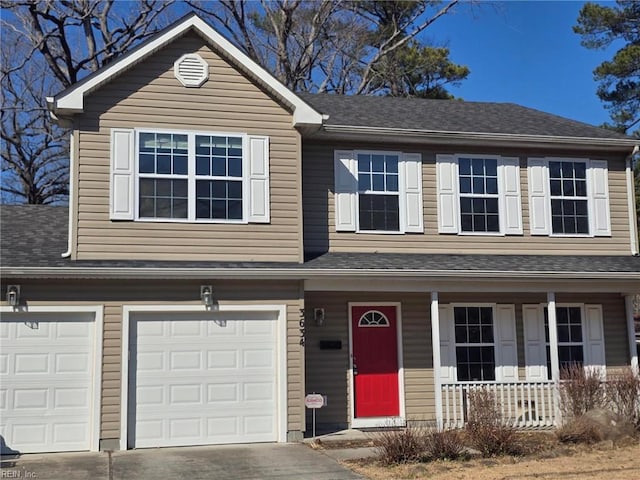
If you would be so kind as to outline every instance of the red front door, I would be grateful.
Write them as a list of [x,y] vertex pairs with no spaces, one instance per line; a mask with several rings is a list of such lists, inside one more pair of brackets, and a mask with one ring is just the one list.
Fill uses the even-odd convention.
[[398,360],[397,341],[397,315],[395,306],[355,306],[351,307],[352,322],[354,393],[355,418],[370,417],[399,416]]

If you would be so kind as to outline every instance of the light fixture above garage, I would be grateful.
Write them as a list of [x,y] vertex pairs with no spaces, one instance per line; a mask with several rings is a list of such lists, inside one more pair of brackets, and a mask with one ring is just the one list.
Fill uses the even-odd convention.
[[20,285],[10,285],[7,287],[6,298],[7,302],[10,306],[15,307],[19,305],[20,299]]
[[204,306],[208,307],[211,307],[213,304],[213,290],[211,285],[201,285],[200,288],[200,297]]

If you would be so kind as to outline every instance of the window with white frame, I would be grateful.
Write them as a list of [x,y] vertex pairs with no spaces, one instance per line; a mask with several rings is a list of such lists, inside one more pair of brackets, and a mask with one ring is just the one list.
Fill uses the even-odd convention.
[[530,229],[531,235],[590,236],[611,236],[611,225],[609,203],[608,168],[606,160],[546,157],[548,158],[528,158],[529,208]]
[[455,306],[453,310],[455,329],[455,350],[457,377],[457,381],[492,381],[496,380],[495,369],[495,348],[493,324],[493,308],[488,306]]
[[334,150],[334,173],[335,177],[334,190],[335,208],[334,212],[335,228],[337,232],[375,233],[387,234],[420,233],[424,232],[423,223],[422,165],[421,154],[403,152],[356,150]]
[[551,208],[551,225],[553,234],[589,234],[589,228],[586,168],[586,162],[578,161],[549,161],[550,200]]
[[358,208],[359,230],[364,231],[381,231],[398,232],[400,227],[398,165],[399,159],[398,154],[373,153],[357,153],[358,175]]
[[[584,365],[584,349],[582,325],[582,312],[580,307],[576,306],[556,306],[556,314],[558,345],[559,366],[561,371],[574,365]],[[551,365],[550,346],[549,331],[548,308],[544,307],[544,322],[546,349],[547,365],[547,373],[548,379],[551,379],[552,372]]]
[[210,135],[195,135],[196,158],[196,218],[205,219],[241,220],[243,216],[242,204],[243,200],[243,142],[241,137]]
[[503,235],[519,235],[523,233],[522,224],[519,158],[494,155],[450,154],[438,154],[436,160],[438,229],[439,233]]
[[497,159],[487,158],[469,158],[462,157],[458,158],[459,174],[460,209],[461,227],[461,232],[500,232],[499,215],[499,199],[497,167],[498,163]]
[[112,128],[111,133],[110,213],[111,220],[168,221],[222,223],[270,223],[269,193],[269,137],[234,133],[183,131],[164,131],[149,129]]

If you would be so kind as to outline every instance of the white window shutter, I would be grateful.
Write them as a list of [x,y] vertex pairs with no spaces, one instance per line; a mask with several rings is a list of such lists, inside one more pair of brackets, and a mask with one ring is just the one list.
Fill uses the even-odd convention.
[[603,314],[601,305],[585,305],[585,318],[583,323],[585,331],[583,332],[585,353],[584,357],[585,361],[585,366],[589,368],[596,369],[604,376],[606,363],[605,354],[605,346],[603,326]]
[[439,233],[459,233],[459,221],[458,190],[457,186],[458,178],[458,166],[454,155],[437,155],[436,164],[437,187],[438,229]]
[[117,128],[111,129],[111,155],[110,188],[110,218],[113,220],[134,220],[134,214],[135,204],[134,193],[135,190],[134,185],[135,177],[134,173],[135,157],[135,133],[133,129]]
[[526,380],[531,381],[548,381],[546,346],[543,311],[541,305],[535,304],[533,305],[523,305],[523,320],[525,355],[525,364]]
[[506,235],[521,235],[523,232],[521,198],[519,158],[515,157],[511,158],[502,156],[500,165],[501,171],[501,195],[502,209],[501,220],[503,224],[503,233]]
[[611,227],[609,203],[608,178],[608,170],[607,161],[603,160],[591,160],[588,171],[589,175],[591,200],[592,208],[590,213],[592,228],[591,232],[596,236],[611,236]]
[[270,215],[269,168],[269,138],[265,136],[249,136],[248,140],[249,146],[249,171],[248,177],[249,187],[248,210],[248,221],[252,223],[270,223]]
[[402,159],[399,169],[403,188],[401,186],[401,194],[404,194],[404,231],[414,233],[423,233],[424,229],[423,224],[423,208],[422,185],[422,161],[421,154],[417,153],[404,153]]
[[528,158],[528,165],[529,208],[530,231],[531,235],[549,235],[551,230],[550,225],[550,211],[549,182],[547,160],[540,158]]
[[496,354],[497,380],[505,382],[514,382],[518,381],[518,365],[515,314],[515,305],[497,305],[496,310],[495,332],[497,337],[495,339],[497,350]]
[[357,172],[357,166],[353,151],[334,151],[335,191],[334,190],[335,201],[335,217],[336,231],[349,231],[354,232],[356,229],[356,197],[358,185]]
[[453,312],[453,307],[446,305],[439,305],[439,312],[440,350],[441,361],[440,380],[443,384],[456,382],[456,364],[455,341],[455,334]]

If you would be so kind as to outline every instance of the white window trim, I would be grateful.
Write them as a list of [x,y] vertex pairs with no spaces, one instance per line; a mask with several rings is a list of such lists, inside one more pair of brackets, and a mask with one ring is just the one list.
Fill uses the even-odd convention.
[[[355,232],[359,234],[374,234],[397,235],[405,234],[404,216],[403,214],[405,206],[404,204],[406,196],[406,192],[401,178],[400,165],[403,160],[402,157],[403,152],[396,151],[374,150],[354,150],[354,155],[356,174],[356,179],[358,186],[356,191],[355,204],[356,215],[355,219],[356,223],[356,228]],[[383,155],[387,156],[396,155],[398,158],[398,192],[393,192],[365,191],[361,192],[359,188],[359,180],[358,157],[359,154],[372,155]],[[361,230],[360,223],[359,197],[361,193],[369,195],[394,195],[398,196],[399,231],[387,230]]]
[[[545,157],[545,164],[547,169],[548,191],[548,198],[547,198],[549,217],[549,237],[587,238],[593,237],[593,220],[595,213],[593,210],[590,180],[590,160],[585,158]],[[552,199],[571,200],[587,200],[587,209],[589,232],[585,233],[565,234],[567,233],[553,233],[553,229],[551,207],[551,203]],[[551,193],[551,178],[549,174],[549,162],[562,162],[585,163],[586,197],[568,196],[553,196]]]
[[[502,164],[502,160],[505,156],[492,154],[464,154],[458,153],[453,155],[455,166],[455,177],[454,188],[457,201],[458,230],[457,235],[462,236],[485,236],[502,237],[506,236],[505,217],[506,214],[504,204],[505,195],[503,186],[504,180],[504,176]],[[460,185],[459,162],[459,158],[478,159],[497,159],[498,205],[499,232],[470,232],[462,231],[462,224],[460,200],[462,195],[460,191]],[[486,194],[478,197],[489,198]],[[474,196],[472,193],[464,196]],[[520,209],[523,207],[520,204]]]
[[[381,312],[377,310],[373,309],[364,313],[361,317],[358,322],[358,327],[360,328],[383,327],[390,327],[390,324],[388,318]],[[371,313],[376,313],[383,317],[385,322],[387,323],[383,324],[371,324],[363,325],[362,322],[365,316]]]
[[[496,327],[497,303],[480,303],[466,302],[464,303],[450,303],[452,310],[452,320],[454,323],[453,336],[452,341],[455,358],[455,363],[453,366],[453,371],[454,383],[459,384],[467,384],[488,383],[486,384],[500,383],[500,374],[499,369],[502,367],[498,365],[497,357],[498,358],[500,343],[495,341],[497,337]],[[486,343],[457,343],[455,336],[455,307],[492,307],[492,325],[494,342],[492,344]],[[479,381],[462,381],[458,380],[458,362],[456,348],[459,346],[494,346],[494,374],[495,380]]]
[[[591,159],[580,157],[541,157],[547,172],[547,186],[548,192],[546,196],[547,207],[546,212],[548,224],[548,236],[556,238],[595,238],[595,232],[594,221],[595,219],[594,202],[591,181]],[[586,169],[586,185],[587,197],[575,197],[577,199],[587,199],[587,206],[589,233],[583,234],[578,233],[574,234],[557,233],[553,233],[551,209],[551,198],[549,168],[549,161],[570,162],[580,162],[585,163]],[[562,197],[568,199],[574,199],[574,197]],[[610,195],[608,189],[606,194]]]
[[[583,351],[583,366],[588,368],[587,352],[585,340],[585,337],[587,333],[585,303],[556,303],[556,316],[558,308],[567,308],[576,307],[580,309],[581,320],[580,318],[582,342],[561,342],[558,339],[557,345],[558,349],[562,346],[575,346],[579,343]],[[542,305],[543,325],[544,323],[544,313],[545,309],[548,309],[548,304],[544,303]],[[548,323],[544,327],[545,336],[548,334]],[[547,346],[550,348],[550,342],[547,342],[545,337],[545,351]],[[550,374],[545,363],[545,367],[547,371],[547,378],[550,380],[549,376]],[[549,358],[547,358],[547,362],[549,362]]]
[[[135,128],[134,133],[134,140],[135,144],[134,153],[134,221],[139,222],[164,223],[192,223],[215,224],[249,224],[248,216],[250,196],[248,179],[249,171],[249,135],[245,133],[232,132],[145,128]],[[155,133],[181,135],[188,135],[188,175],[158,174],[142,174],[142,178],[186,179],[188,183],[188,197],[187,218],[159,218],[139,217],[139,205],[140,201],[139,192],[140,175],[139,170],[139,133]],[[195,185],[196,179],[210,180],[223,178],[208,176],[195,176],[195,139],[196,135],[211,136],[224,136],[241,138],[243,151],[242,162],[242,219],[199,219],[195,218],[196,208]]]

